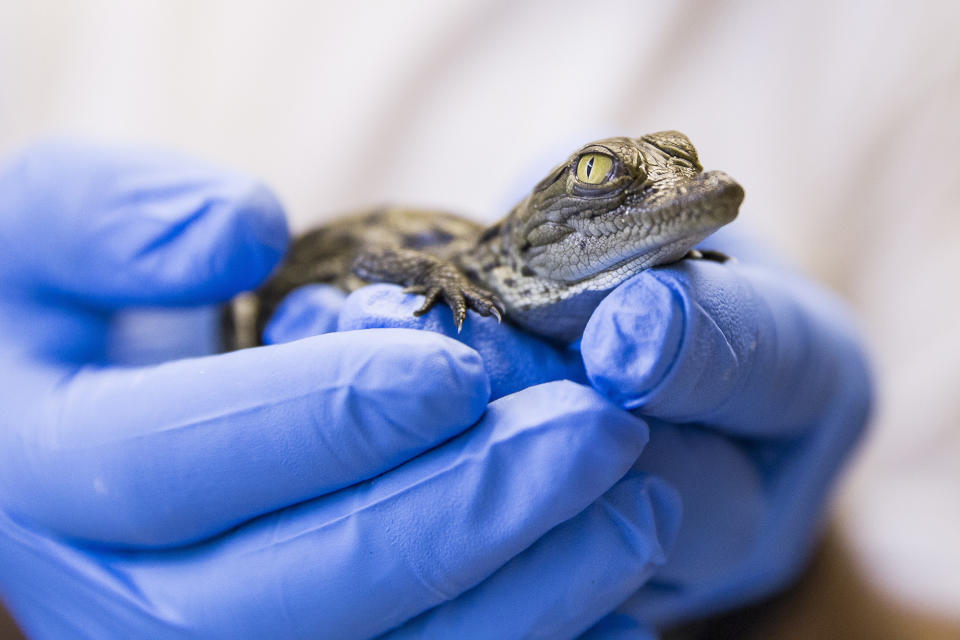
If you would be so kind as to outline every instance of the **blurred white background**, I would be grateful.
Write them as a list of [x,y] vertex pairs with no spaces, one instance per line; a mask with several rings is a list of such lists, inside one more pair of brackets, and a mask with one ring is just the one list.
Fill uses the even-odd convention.
[[0,1],[0,157],[39,137],[66,135],[174,147],[260,175],[280,193],[297,228],[346,210],[389,201],[442,207],[486,220],[496,219],[551,166],[588,139],[677,128],[691,136],[706,167],[726,170],[744,185],[748,195],[738,224],[847,298],[856,310],[875,359],[879,389],[874,429],[839,493],[838,517],[870,577],[899,599],[960,619],[960,263],[957,246],[960,235],[960,2],[667,2],[447,1],[338,3],[257,1]]

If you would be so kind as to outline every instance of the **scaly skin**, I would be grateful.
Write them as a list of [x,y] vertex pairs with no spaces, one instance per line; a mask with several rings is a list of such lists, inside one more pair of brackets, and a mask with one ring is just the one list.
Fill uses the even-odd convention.
[[742,187],[721,171],[703,172],[695,149],[683,133],[667,131],[636,138],[611,138],[588,144],[550,172],[503,220],[485,230],[474,223],[446,213],[401,209],[383,209],[342,218],[301,236],[293,246],[285,264],[252,300],[256,321],[244,323],[255,335],[239,331],[235,346],[254,344],[279,302],[296,287],[313,282],[331,283],[349,291],[374,280],[404,284],[409,292],[425,294],[425,303],[416,313],[425,313],[439,298],[452,307],[458,327],[463,323],[468,307],[484,315],[501,316],[524,329],[561,342],[578,338],[596,305],[612,288],[644,269],[684,258],[699,241],[735,218],[744,195]]

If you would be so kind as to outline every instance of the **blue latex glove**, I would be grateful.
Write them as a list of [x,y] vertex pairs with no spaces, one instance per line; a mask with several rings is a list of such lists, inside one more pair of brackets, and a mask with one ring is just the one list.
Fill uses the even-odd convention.
[[[281,209],[269,192],[251,180],[172,155],[99,149],[75,145],[47,145],[27,151],[0,173],[0,534],[0,594],[19,622],[33,637],[250,637],[359,638],[428,625],[435,635],[519,636],[534,631],[577,634],[636,590],[665,559],[665,548],[676,535],[679,508],[675,493],[661,481],[630,469],[647,441],[647,426],[585,386],[562,382],[530,387],[488,405],[489,382],[476,351],[436,333],[390,329],[334,333],[287,344],[199,357],[213,335],[209,314],[175,307],[214,303],[256,284],[276,262],[288,238]],[[137,366],[129,363],[190,354],[196,356]],[[166,312],[136,313],[141,306],[168,306]],[[595,588],[603,575],[615,576],[611,588]],[[447,606],[459,614],[436,618]]]
[[438,305],[425,315],[417,317],[413,313],[422,302],[422,297],[404,294],[399,286],[387,284],[376,284],[365,287],[349,296],[331,286],[314,284],[302,287],[292,292],[279,306],[264,331],[264,341],[269,344],[276,344],[336,330],[343,331],[386,327],[425,330],[457,338],[470,345],[480,353],[491,383],[491,398],[497,398],[539,383],[563,379],[589,384],[579,351],[574,347],[565,348],[542,341],[508,324],[501,324],[491,317],[482,317],[472,312],[459,333],[449,309],[446,305]]
[[[870,382],[857,334],[841,304],[811,283],[765,261],[752,246],[723,231],[704,245],[742,258],[739,262],[721,264],[693,260],[647,271],[623,284],[602,302],[586,328],[579,349],[556,347],[472,313],[460,337],[482,354],[495,397],[541,381],[587,376],[593,386],[620,406],[649,419],[652,439],[634,469],[665,480],[681,494],[684,516],[678,539],[667,565],[590,633],[596,637],[646,637],[652,627],[664,627],[747,603],[787,584],[803,566],[820,529],[827,492],[865,425],[870,402]],[[341,331],[361,327],[410,327],[457,335],[447,307],[436,308],[420,319],[410,315],[420,302],[391,285],[373,285],[346,297],[318,285],[297,293],[270,324],[276,337],[337,326]],[[457,617],[506,615],[500,602],[490,601],[482,612],[455,601],[422,617],[420,631]],[[623,574],[597,575],[598,584],[615,591],[628,577]]]

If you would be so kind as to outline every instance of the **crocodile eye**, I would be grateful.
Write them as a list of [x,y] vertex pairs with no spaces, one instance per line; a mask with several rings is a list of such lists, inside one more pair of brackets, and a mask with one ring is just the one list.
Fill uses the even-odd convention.
[[607,155],[598,153],[588,153],[580,157],[577,166],[577,177],[580,182],[587,184],[594,185],[603,183],[608,178],[612,171],[614,164],[613,158]]

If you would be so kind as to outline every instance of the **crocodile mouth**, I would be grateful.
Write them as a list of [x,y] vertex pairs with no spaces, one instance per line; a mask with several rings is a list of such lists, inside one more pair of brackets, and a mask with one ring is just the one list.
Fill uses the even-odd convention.
[[573,230],[559,239],[554,248],[561,247],[564,255],[574,257],[548,267],[553,251],[547,246],[539,247],[527,257],[531,264],[550,272],[550,277],[568,282],[580,282],[611,271],[623,272],[626,276],[655,265],[671,262],[683,257],[691,248],[716,230],[735,219],[744,196],[743,188],[726,174],[719,171],[702,172],[683,184],[639,197],[633,202],[628,198],[616,210],[601,216],[567,220],[566,225]]
[[718,171],[702,172],[690,184],[676,188],[671,200],[671,205],[664,208],[672,211],[677,217],[682,218],[684,213],[688,212],[692,218],[709,219],[716,223],[718,228],[734,220],[737,216],[740,205],[744,198],[744,190],[740,185],[724,172]]
[[640,233],[636,240],[649,239],[653,245],[658,237],[664,236],[667,240],[695,231],[702,223],[716,229],[734,220],[744,196],[743,188],[723,172],[713,171],[699,174],[696,178],[682,185],[657,192],[652,196],[639,196],[635,202],[627,201],[609,214],[591,218],[571,221],[577,232],[587,237],[615,237],[625,232],[634,235]]

